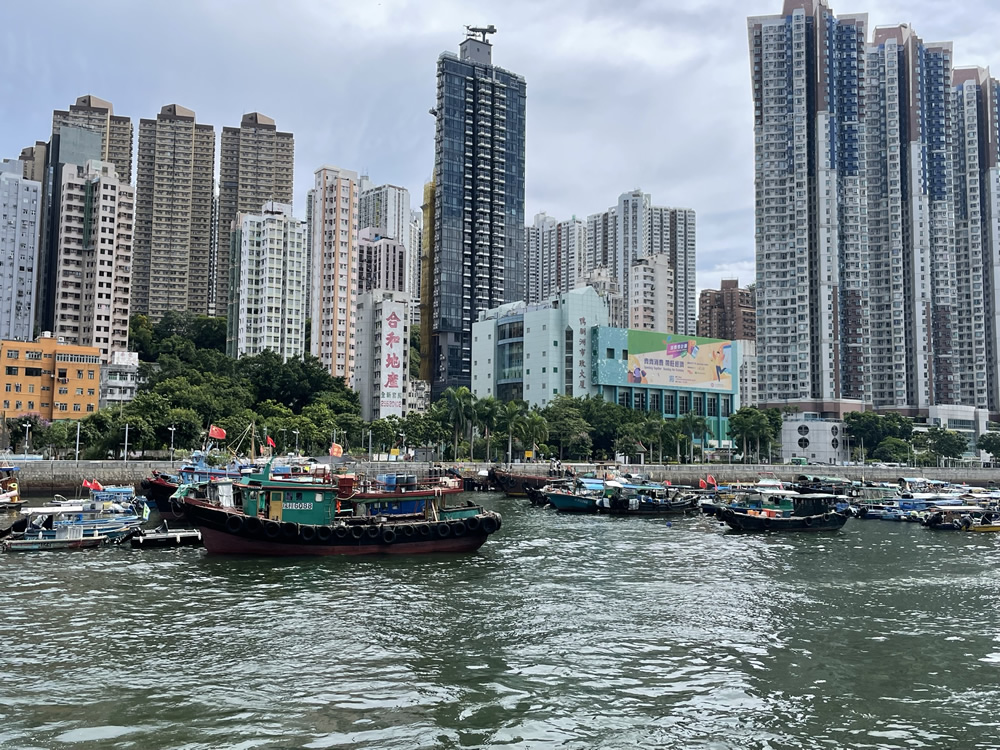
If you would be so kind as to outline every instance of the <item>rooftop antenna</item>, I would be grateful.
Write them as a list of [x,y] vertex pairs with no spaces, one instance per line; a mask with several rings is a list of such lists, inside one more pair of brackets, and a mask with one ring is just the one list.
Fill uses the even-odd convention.
[[487,35],[490,34],[494,34],[498,31],[494,25],[490,24],[489,26],[483,27],[465,26],[467,33],[467,38],[473,38],[478,35],[481,35],[481,41],[488,44]]

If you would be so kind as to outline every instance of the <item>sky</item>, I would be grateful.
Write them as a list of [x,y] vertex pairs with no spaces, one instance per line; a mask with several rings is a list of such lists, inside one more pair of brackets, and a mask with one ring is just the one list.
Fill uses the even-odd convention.
[[[436,60],[442,51],[457,51],[467,25],[495,25],[493,62],[527,78],[526,222],[541,210],[558,219],[585,217],[617,203],[618,194],[641,187],[656,204],[695,209],[698,223],[698,288],[717,288],[721,278],[753,281],[753,140],[746,16],[780,13],[783,0],[482,0],[476,3],[447,0],[69,0],[0,1],[0,103],[0,158],[16,158],[21,148],[50,137],[52,109],[65,109],[87,93],[113,102],[115,113],[138,119],[155,117],[161,107],[174,102],[195,110],[198,122],[237,127],[244,112],[261,111],[295,136],[295,215],[305,217],[304,200],[316,168],[328,164],[368,173],[373,181],[408,187],[414,209],[432,172]],[[868,12],[870,27],[909,23],[926,42],[953,40],[956,65],[1000,65],[1000,4],[989,0],[829,0],[837,14]]]

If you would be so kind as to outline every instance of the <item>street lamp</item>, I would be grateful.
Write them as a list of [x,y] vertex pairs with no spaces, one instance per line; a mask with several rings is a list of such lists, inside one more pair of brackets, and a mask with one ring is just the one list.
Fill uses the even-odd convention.
[[22,425],[24,428],[25,433],[24,450],[24,459],[27,460],[27,455],[29,436],[31,424],[30,422],[26,422]]
[[170,456],[170,461],[172,465],[174,461],[174,435],[176,428],[174,425],[167,428],[171,433]]
[[299,442],[298,435],[299,437],[299,432],[297,429],[293,430],[292,431],[295,436],[295,452],[297,456],[299,452]]
[[285,451],[287,445],[286,436],[287,428],[281,428],[279,430],[282,434],[282,450]]

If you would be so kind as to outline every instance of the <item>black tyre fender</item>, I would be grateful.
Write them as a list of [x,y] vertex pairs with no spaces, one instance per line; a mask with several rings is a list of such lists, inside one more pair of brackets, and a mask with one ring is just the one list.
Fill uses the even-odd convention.
[[827,522],[831,519],[831,515],[830,513],[826,513],[824,514],[823,515],[823,521]]
[[447,522],[442,522],[437,524],[437,533],[439,537],[445,538],[451,535],[451,527]]
[[225,523],[226,530],[232,533],[239,533],[244,528],[244,520],[240,515],[230,514]]
[[277,538],[281,533],[281,528],[280,524],[274,521],[266,521],[264,524],[264,532],[265,536],[271,539]]
[[374,525],[370,526],[366,529],[367,536],[370,538],[377,538],[381,535],[381,531],[379,527]]
[[498,521],[492,516],[487,516],[482,519],[482,530],[487,534],[494,533],[498,528]]
[[333,535],[333,529],[329,526],[317,526],[316,533],[317,539],[321,542],[329,542]]
[[474,533],[480,530],[482,523],[480,517],[476,516],[465,519],[466,530],[471,533]]
[[256,534],[260,532],[262,528],[262,522],[258,517],[252,516],[245,519],[245,527],[246,531],[252,534]]
[[467,525],[465,520],[460,519],[450,522],[451,532],[453,536],[458,537],[463,536],[467,530]]
[[299,536],[299,528],[298,524],[290,522],[283,522],[281,525],[282,534],[285,538],[294,539]]
[[313,525],[308,525],[304,524],[299,527],[299,538],[306,542],[309,542],[315,539],[317,535],[317,527]]
[[429,524],[425,523],[422,523],[417,526],[415,530],[418,535],[422,537],[427,537],[431,535],[431,528]]
[[350,532],[346,525],[341,525],[336,527],[333,531],[334,535],[337,539],[343,539],[347,538]]
[[807,527],[811,527],[813,524],[813,519],[811,516],[807,516],[804,520],[804,525]]
[[399,530],[400,530],[403,536],[410,538],[414,537],[416,533],[415,527],[411,524],[406,524],[408,525],[401,526]]
[[772,523],[772,519],[769,517],[765,517],[763,520],[762,524],[764,529],[767,530],[771,529]]
[[391,527],[383,527],[381,534],[382,542],[386,544],[391,544],[395,542],[397,537],[396,531]]
[[351,536],[355,539],[361,539],[365,532],[364,526],[356,525],[351,528]]

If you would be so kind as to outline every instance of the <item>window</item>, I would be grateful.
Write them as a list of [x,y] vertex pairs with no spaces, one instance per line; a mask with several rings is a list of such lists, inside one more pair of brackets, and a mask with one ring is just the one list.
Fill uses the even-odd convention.
[[615,357],[613,348],[607,348],[606,353],[606,359],[613,360]]
[[6,375],[11,376],[17,376],[19,372],[19,368],[15,367],[7,366],[6,369]]

